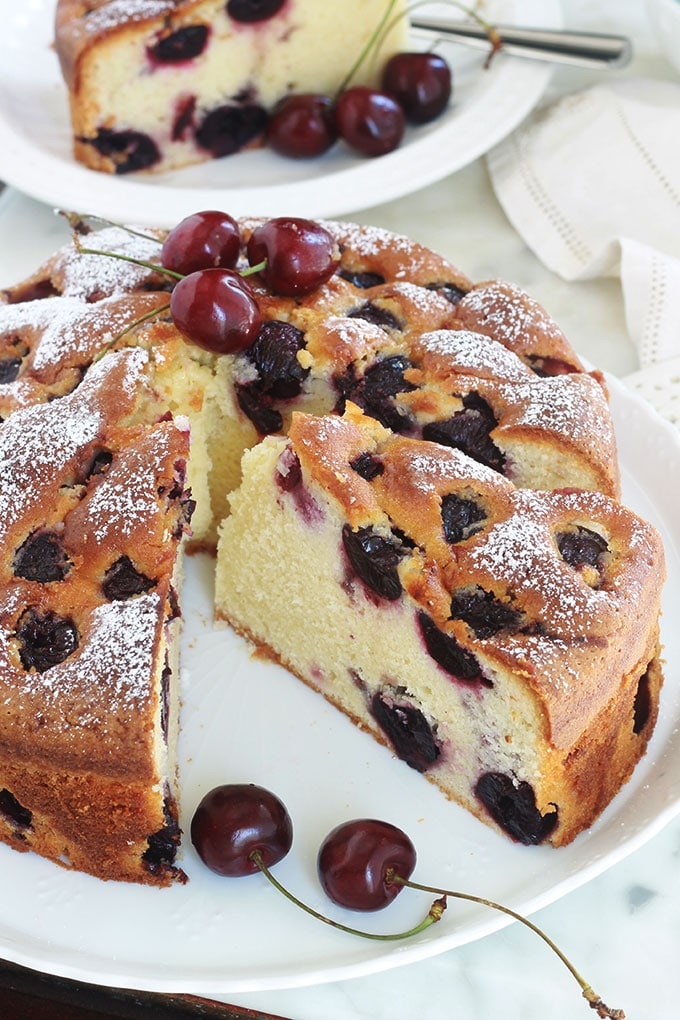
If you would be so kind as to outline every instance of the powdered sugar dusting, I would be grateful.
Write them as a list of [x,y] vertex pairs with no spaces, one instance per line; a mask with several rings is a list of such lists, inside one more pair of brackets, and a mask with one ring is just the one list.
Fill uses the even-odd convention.
[[0,306],[0,332],[6,334],[19,334],[24,330],[39,331],[39,339],[32,351],[32,366],[36,371],[59,366],[66,359],[72,363],[80,356],[89,357],[93,352],[93,338],[99,336],[104,339],[106,332],[115,335],[130,324],[130,308],[116,307],[117,298],[107,298],[95,304],[85,303],[76,297],[52,297],[33,302]]
[[131,349],[108,357],[95,364],[76,391],[60,400],[21,409],[10,415],[0,431],[0,542],[4,538],[11,523],[44,498],[44,488],[60,475],[81,448],[97,439],[103,424],[98,396],[100,387],[105,386],[109,373],[114,366],[123,366],[122,385],[128,390],[133,386],[149,356],[142,349]]
[[[82,254],[72,244],[61,250],[54,260],[63,275],[63,295],[88,300],[95,297],[127,293],[139,288],[153,273],[151,269],[104,254]],[[154,264],[159,264],[160,242],[133,234],[123,228],[111,227],[95,231],[80,237],[80,245],[104,253],[115,253]]]
[[514,346],[524,336],[531,335],[539,330],[545,335],[562,340],[562,332],[557,325],[537,302],[532,299],[518,286],[503,281],[474,288],[462,299],[461,306],[479,316],[485,326],[490,328],[494,336],[509,346]]
[[64,726],[105,725],[111,715],[135,708],[148,699],[150,694],[149,680],[153,667],[157,630],[163,603],[157,593],[151,592],[129,600],[107,603],[93,609],[86,640],[77,653],[64,662],[40,674],[26,674],[25,683],[41,689],[56,701],[71,690],[81,691],[84,681],[91,683],[97,694],[83,703],[82,712],[74,719],[64,720]]
[[[61,415],[54,412],[54,404],[46,404],[23,409],[10,416],[0,432],[0,541],[4,539],[10,524],[28,508],[41,502],[42,492],[36,482],[42,477],[50,477],[64,467],[82,446],[96,438],[101,427],[101,415],[95,407],[83,406],[77,415]],[[26,483],[35,478],[35,484]]]
[[82,19],[83,30],[89,35],[94,35],[118,27],[125,22],[137,22],[161,16],[175,10],[177,6],[176,0],[112,0],[91,11]]
[[88,502],[87,531],[93,535],[97,541],[103,543],[111,536],[128,536],[140,528],[151,530],[153,521],[161,511],[153,479],[159,476],[169,454],[169,440],[167,434],[163,433],[156,436],[153,451],[153,461],[149,457],[149,453],[143,458],[128,457],[125,463],[125,472],[120,474],[108,473],[94,489]]
[[543,610],[539,615],[550,621],[549,629],[561,629],[574,637],[600,613],[611,596],[577,581],[575,576],[573,585],[565,583],[565,565],[558,556],[541,501],[542,497],[529,495],[519,500],[520,506],[507,518],[497,522],[486,532],[485,539],[470,550],[469,559],[471,567],[489,574],[503,582],[514,593],[530,592],[543,603]]
[[477,481],[482,484],[497,486],[504,482],[494,470],[471,458],[456,449],[438,447],[433,444],[431,450],[425,448],[427,444],[419,443],[409,454],[409,477],[416,487],[425,492],[437,488],[439,483],[448,479],[460,479]]
[[427,352],[447,359],[453,368],[477,375],[489,374],[495,377],[515,382],[526,380],[530,371],[514,353],[489,337],[469,330],[438,330],[422,334],[416,342],[417,346]]
[[604,395],[599,385],[590,376],[563,374],[544,378],[535,377],[509,385],[501,385],[500,390],[507,404],[520,410],[513,418],[514,422],[546,431],[551,430],[572,440],[587,442],[602,433],[602,422],[607,420],[608,412]]

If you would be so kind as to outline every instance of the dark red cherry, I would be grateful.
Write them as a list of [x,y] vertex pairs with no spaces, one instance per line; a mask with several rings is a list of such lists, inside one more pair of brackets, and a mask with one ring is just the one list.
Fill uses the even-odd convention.
[[372,157],[384,155],[396,149],[401,142],[405,128],[405,114],[397,101],[391,94],[361,86],[355,86],[344,91],[338,98],[335,105],[335,122],[340,137],[351,147],[364,155]]
[[445,109],[451,96],[452,80],[449,64],[442,57],[434,53],[418,52],[400,52],[391,57],[385,66],[381,82],[383,90],[393,95],[403,109],[407,119],[412,123],[424,124],[438,117]]
[[266,267],[260,271],[261,278],[275,293],[286,296],[306,295],[321,285],[335,272],[340,256],[337,244],[329,231],[319,224],[308,219],[279,217],[266,221],[254,230],[247,244],[247,255],[250,265],[255,266],[266,260]]
[[239,227],[235,219],[226,213],[215,210],[206,210],[187,216],[167,234],[161,252],[161,263],[165,268],[186,276],[198,270],[210,268],[233,268],[238,260],[241,241]]
[[400,829],[390,823],[373,819],[356,819],[337,826],[322,842],[317,859],[317,869],[320,882],[330,899],[342,907],[362,911],[378,910],[388,905],[401,890],[401,886],[388,880],[388,872],[391,868],[400,878],[408,879],[414,870],[416,862],[416,850],[409,837]]
[[160,152],[154,140],[146,134],[129,129],[118,131],[103,127],[97,131],[97,135],[93,138],[85,140],[95,148],[102,155],[111,159],[114,165],[116,175],[148,169],[160,160]]
[[209,33],[209,27],[202,24],[184,25],[173,31],[169,31],[159,36],[153,44],[148,47],[149,56],[154,61],[161,64],[172,64],[183,63],[193,59],[203,52],[207,44]]
[[247,282],[237,272],[227,269],[206,269],[192,273],[178,281],[171,294],[170,309],[176,327],[186,338],[198,346],[217,354],[233,353],[247,347],[255,340],[261,324],[261,315],[252,290]]
[[277,14],[283,5],[284,0],[228,0],[226,5],[227,13],[233,20],[245,23],[253,23],[267,19]]
[[191,824],[191,839],[202,861],[213,871],[223,876],[240,877],[253,874],[259,870],[258,865],[250,858],[253,852],[258,850],[265,865],[271,867],[285,857],[291,848],[293,836],[292,822],[287,810],[278,797],[262,787],[252,784],[228,784],[216,787],[204,796],[196,809]]
[[275,151],[284,156],[294,158],[311,158],[324,154],[337,140],[337,133],[333,119],[331,98],[322,95],[306,93],[287,96],[280,101],[271,113],[266,132],[266,142]]

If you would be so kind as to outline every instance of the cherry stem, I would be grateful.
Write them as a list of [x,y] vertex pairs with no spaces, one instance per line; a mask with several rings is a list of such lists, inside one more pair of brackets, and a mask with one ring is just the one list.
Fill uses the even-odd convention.
[[[451,5],[461,11],[480,26],[489,38],[490,50],[484,64],[485,69],[489,68],[493,56],[502,48],[502,38],[497,28],[471,7],[456,0],[447,0]],[[379,45],[383,43],[385,38],[398,22],[403,15],[399,15],[388,24],[383,30]],[[428,4],[430,0],[417,0],[408,6],[408,13],[420,7]],[[432,43],[432,50],[438,40]]]
[[[130,263],[171,278],[176,282],[185,278],[185,274],[179,273],[158,264],[121,253],[91,248],[82,245],[78,233],[74,229],[74,245],[79,254],[85,254],[105,256]],[[266,268],[267,258],[253,266],[249,266],[237,271],[239,276],[245,277],[259,273]],[[158,240],[143,234],[135,235],[151,240]]]
[[245,277],[262,272],[266,268],[268,259],[264,258],[261,262],[238,271],[238,272],[241,277]]
[[76,236],[74,239],[75,246],[80,254],[102,255],[127,262],[167,276],[177,281],[182,280],[184,275],[154,263],[117,252],[104,251],[100,249],[89,248],[82,245]]
[[93,364],[97,362],[107,354],[119,340],[132,330],[138,326],[170,309],[170,303],[168,302],[149,311],[131,322],[122,330],[117,334],[97,353],[93,359]]
[[[355,62],[350,69],[336,92],[335,99],[346,89],[372,50],[383,37],[387,35],[387,31],[385,27],[388,21],[389,16],[394,8],[397,0],[390,0],[380,20]],[[399,19],[394,19],[389,27],[390,29],[396,24]]]
[[347,933],[367,939],[381,941],[395,941],[415,936],[440,920],[446,907],[446,897],[435,900],[432,904],[428,913],[419,924],[405,931],[390,934],[372,933],[351,927],[327,917],[299,899],[282,885],[274,876],[264,862],[259,851],[253,850],[249,857],[271,884],[291,902],[310,915],[328,925]]
[[99,223],[122,230],[131,235],[156,243],[160,243],[158,237],[142,232],[131,227],[94,214],[87,214],[83,215],[59,209],[58,214],[65,218],[74,232],[79,234],[90,232],[90,228],[85,226],[85,220],[94,220]]
[[395,873],[393,869],[387,869],[385,882],[443,896],[472,902],[483,905],[512,917],[531,930],[542,939],[564,964],[580,986],[584,997],[600,1018],[609,1018],[609,1020],[625,1020],[624,1010],[608,1008],[565,955],[548,935],[527,918],[508,907],[483,897],[456,891],[446,890],[405,879]]

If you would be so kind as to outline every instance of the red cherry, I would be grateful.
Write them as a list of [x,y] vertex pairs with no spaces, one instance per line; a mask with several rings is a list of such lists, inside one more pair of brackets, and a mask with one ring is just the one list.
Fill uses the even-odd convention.
[[400,52],[391,57],[385,66],[382,78],[382,88],[394,96],[404,110],[407,119],[413,123],[424,124],[438,117],[447,106],[452,91],[452,80],[450,67],[446,61],[435,53],[413,52]]
[[191,342],[211,352],[221,354],[237,352],[247,347],[254,341],[261,326],[261,315],[251,287],[237,272],[227,269],[205,269],[190,274],[177,282],[171,294],[170,308],[175,326]]
[[282,217],[268,220],[254,230],[247,244],[247,255],[250,265],[254,266],[266,261],[266,265],[260,272],[262,279],[275,293],[285,296],[298,296],[307,294],[319,287],[334,273],[340,258],[339,249],[332,235],[319,224],[307,219]]
[[201,859],[212,871],[224,876],[239,877],[253,874],[261,869],[250,857],[257,850],[268,868],[284,858],[291,848],[293,837],[292,821],[283,803],[272,792],[253,784],[229,784],[216,787],[203,797],[194,814],[191,825],[191,839]]
[[165,268],[186,276],[198,270],[212,268],[233,268],[238,260],[241,241],[239,227],[235,219],[224,212],[213,210],[206,210],[188,216],[169,232],[164,241],[161,252],[161,263]]
[[293,158],[312,158],[320,155],[329,149],[336,141],[337,135],[332,115],[332,102],[329,97],[316,94],[295,94],[286,97],[280,101],[272,112],[267,126],[266,137],[267,144],[279,154]]
[[405,115],[400,105],[392,95],[362,86],[355,86],[344,91],[338,98],[335,105],[335,121],[339,134],[347,144],[362,154],[372,157],[384,155],[396,149],[402,141],[405,128]]
[[416,862],[416,850],[410,839],[402,830],[387,822],[373,819],[356,819],[337,826],[321,844],[317,860],[318,877],[329,898],[339,905],[353,910],[366,911],[378,910],[388,905],[402,889],[400,885],[389,882],[387,874],[391,868],[400,878],[408,879],[414,870]]

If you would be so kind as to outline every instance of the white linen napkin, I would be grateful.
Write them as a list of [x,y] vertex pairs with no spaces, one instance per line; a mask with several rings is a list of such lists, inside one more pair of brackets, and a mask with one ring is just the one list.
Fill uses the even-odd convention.
[[[680,84],[671,81],[631,78],[611,81],[562,98],[538,112],[488,154],[487,161],[495,194],[515,228],[543,263],[566,280],[581,280],[601,276],[620,276],[628,330],[637,349],[642,370],[663,362],[668,376],[680,381]],[[656,386],[664,373],[657,373]]]

